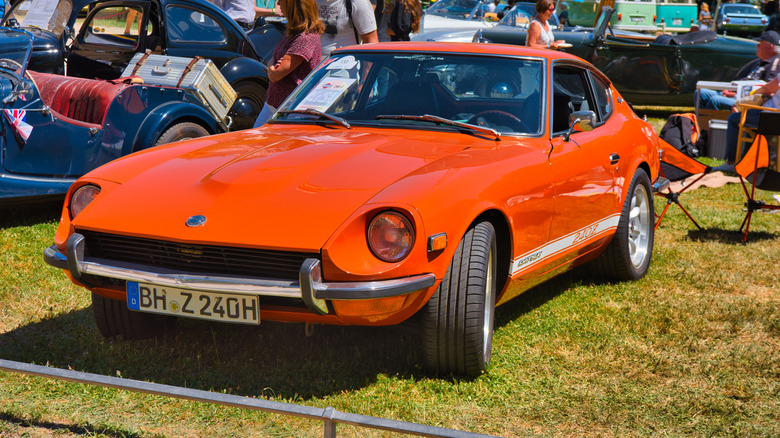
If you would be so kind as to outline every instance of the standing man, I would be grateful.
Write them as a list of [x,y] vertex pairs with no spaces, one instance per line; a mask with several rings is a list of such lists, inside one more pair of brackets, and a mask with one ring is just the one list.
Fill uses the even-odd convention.
[[372,5],[369,0],[317,0],[321,20],[326,25],[325,32],[321,37],[321,59],[324,60],[335,48],[362,43],[373,43],[378,42],[377,27]]
[[255,11],[254,0],[211,0],[212,3],[224,11],[235,21],[239,24],[245,32],[249,32],[254,27],[255,19]]

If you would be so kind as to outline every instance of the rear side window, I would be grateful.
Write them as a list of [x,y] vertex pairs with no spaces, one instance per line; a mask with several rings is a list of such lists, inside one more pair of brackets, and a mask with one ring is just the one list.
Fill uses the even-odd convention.
[[590,75],[593,79],[593,87],[599,118],[602,122],[609,118],[612,112],[613,108],[612,100],[613,96],[609,87],[601,78],[595,75]]
[[180,43],[184,42],[197,43],[207,43],[212,44],[225,42],[227,39],[225,31],[217,20],[201,11],[179,6],[170,6],[166,8],[167,15],[168,37],[171,42]]

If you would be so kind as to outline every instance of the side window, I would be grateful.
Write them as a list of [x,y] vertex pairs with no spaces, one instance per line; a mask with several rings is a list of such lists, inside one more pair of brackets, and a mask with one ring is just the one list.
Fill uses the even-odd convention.
[[82,43],[112,46],[117,48],[134,49],[137,45],[141,28],[143,14],[141,9],[133,7],[119,6],[112,6],[103,8],[98,10],[87,25],[86,31],[82,39]]
[[553,89],[550,112],[552,131],[554,135],[566,132],[569,127],[569,115],[576,111],[596,111],[597,106],[593,99],[588,86],[587,72],[581,68],[570,66],[554,66],[552,85]]
[[613,106],[612,101],[613,97],[609,87],[601,78],[595,75],[590,75],[593,79],[593,86],[596,104],[598,108],[598,113],[600,121],[605,121],[611,115]]
[[168,32],[168,38],[171,42],[178,43],[221,43],[227,41],[226,33],[218,21],[212,17],[200,11],[184,7],[176,6],[170,6],[166,8]]

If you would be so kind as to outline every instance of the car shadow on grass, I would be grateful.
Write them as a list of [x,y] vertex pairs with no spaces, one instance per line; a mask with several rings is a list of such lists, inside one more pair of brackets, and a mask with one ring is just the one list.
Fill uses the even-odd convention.
[[140,434],[125,430],[115,430],[104,427],[99,427],[81,424],[77,425],[67,424],[48,421],[27,419],[23,418],[18,415],[5,412],[0,412],[0,422],[5,423],[5,429],[10,428],[13,435],[18,436],[40,436],[35,429],[44,429],[54,436],[65,436],[80,435],[93,437],[96,436],[101,436],[121,438],[140,438],[144,436]]
[[[416,321],[388,327],[348,327],[320,325],[307,327],[303,324],[262,322],[260,326],[229,325],[196,320],[178,319],[174,331],[152,340],[104,339],[94,323],[91,307],[45,317],[0,334],[0,358],[24,363],[47,364],[52,367],[178,386],[250,396],[289,400],[315,398],[364,388],[384,376],[418,379],[432,378],[421,367],[421,342]],[[565,274],[533,289],[497,309],[496,324],[497,329],[542,305],[568,289],[575,277]],[[460,380],[450,376],[437,376],[444,380]]]
[[22,226],[27,226],[44,222],[51,222],[59,220],[62,212],[63,203],[63,199],[54,199],[28,204],[16,204],[12,203],[8,204],[0,205],[0,229]]

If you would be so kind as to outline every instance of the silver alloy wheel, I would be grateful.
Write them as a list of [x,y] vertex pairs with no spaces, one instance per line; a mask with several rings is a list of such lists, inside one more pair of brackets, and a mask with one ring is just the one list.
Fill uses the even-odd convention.
[[488,364],[491,356],[494,318],[495,312],[495,302],[496,288],[494,278],[495,271],[494,256],[494,252],[492,249],[488,255],[488,261],[485,282],[485,302],[483,314],[483,359],[485,364]]
[[635,188],[631,202],[631,206],[629,212],[628,225],[629,253],[631,262],[635,269],[639,269],[645,261],[648,254],[648,248],[652,224],[649,202],[651,201],[644,185],[638,184]]

